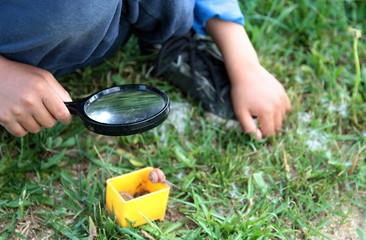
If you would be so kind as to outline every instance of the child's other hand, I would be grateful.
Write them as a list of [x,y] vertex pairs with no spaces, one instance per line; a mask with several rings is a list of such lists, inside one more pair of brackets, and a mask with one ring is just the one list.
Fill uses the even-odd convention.
[[[206,29],[218,46],[223,55],[232,86],[231,91],[231,95],[235,113],[245,132],[255,134],[256,139],[261,139],[273,135],[280,130],[286,113],[290,110],[291,105],[287,95],[282,85],[265,69],[261,66],[256,52],[244,28],[239,24],[232,22],[213,18],[207,21]],[[255,124],[254,117],[258,119],[259,127]]]
[[4,126],[11,134],[20,137],[24,136],[28,132],[36,133],[40,131],[42,127],[50,128],[55,125],[57,120],[65,124],[70,122],[71,116],[63,101],[72,101],[69,95],[66,91],[53,76],[50,72],[33,66],[12,61],[0,56],[0,125]]
[[[283,122],[285,118],[285,114],[292,108],[288,97],[283,87],[279,81],[264,68],[260,64],[243,69],[240,75],[236,75],[237,80],[232,82],[231,94],[235,113],[238,119],[246,133],[251,133],[255,134],[255,138],[259,140],[265,137],[271,136],[280,131]],[[257,118],[259,126],[257,126],[254,120],[254,116]]]

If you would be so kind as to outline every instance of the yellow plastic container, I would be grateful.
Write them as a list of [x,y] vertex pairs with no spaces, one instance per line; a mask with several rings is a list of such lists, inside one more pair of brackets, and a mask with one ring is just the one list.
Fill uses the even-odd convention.
[[[149,174],[153,168],[151,166],[143,169],[109,179],[107,180],[106,199],[106,203],[108,211],[115,216],[122,227],[128,227],[130,226],[127,220],[134,223],[133,226],[139,226],[146,223],[147,219],[151,221],[158,220],[164,220],[169,195],[170,187],[162,183],[153,184],[148,179]],[[126,191],[133,195],[142,191],[145,190],[149,192],[148,194],[126,201],[120,194],[121,191]]]

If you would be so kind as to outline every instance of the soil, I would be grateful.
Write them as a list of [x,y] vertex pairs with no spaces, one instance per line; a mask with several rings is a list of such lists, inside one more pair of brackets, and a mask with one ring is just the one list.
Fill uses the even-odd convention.
[[149,191],[145,190],[141,190],[141,191],[134,194],[133,197],[135,198],[151,193]]
[[146,190],[142,190],[138,192],[133,195],[130,193],[126,191],[121,191],[120,194],[124,200],[128,201],[141,196],[151,193],[150,192]]
[[363,209],[353,206],[347,205],[343,205],[342,208],[350,209],[350,213],[348,216],[346,221],[342,221],[339,217],[333,216],[330,219],[330,223],[321,230],[321,233],[333,240],[356,240],[360,239],[357,232],[357,228],[366,233],[366,225],[362,215],[363,215]]

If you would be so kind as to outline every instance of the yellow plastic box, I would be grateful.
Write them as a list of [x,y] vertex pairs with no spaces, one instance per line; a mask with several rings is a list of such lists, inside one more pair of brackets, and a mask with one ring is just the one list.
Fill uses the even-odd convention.
[[[126,220],[134,223],[133,226],[139,226],[146,223],[147,219],[151,221],[158,220],[164,220],[169,194],[170,190],[169,186],[163,183],[158,183],[154,184],[149,181],[148,177],[153,167],[148,167],[143,169],[109,179],[107,180],[106,199],[106,203],[108,211],[115,216],[122,227],[129,227],[130,225]],[[126,201],[120,194],[121,191],[126,191],[133,195],[144,190],[149,192],[148,194]]]

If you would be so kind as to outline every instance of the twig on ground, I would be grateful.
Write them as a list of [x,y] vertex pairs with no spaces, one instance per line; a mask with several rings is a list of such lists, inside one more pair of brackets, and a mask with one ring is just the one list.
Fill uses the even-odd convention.
[[362,152],[366,149],[366,145],[363,145],[356,153],[355,157],[354,158],[351,166],[348,172],[348,175],[352,175],[356,167],[359,160],[359,156],[361,152]]

